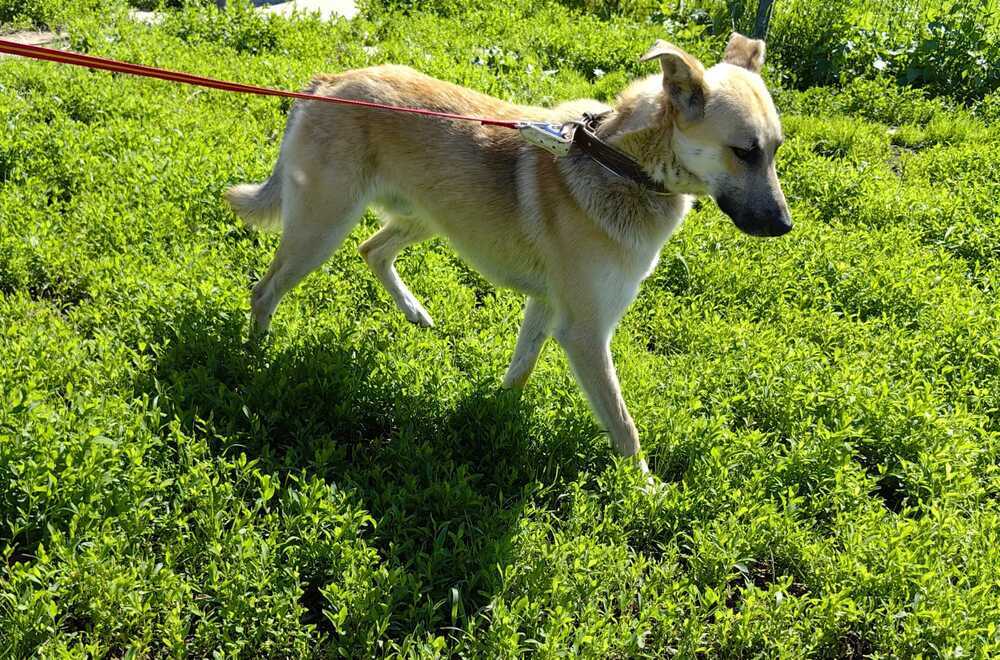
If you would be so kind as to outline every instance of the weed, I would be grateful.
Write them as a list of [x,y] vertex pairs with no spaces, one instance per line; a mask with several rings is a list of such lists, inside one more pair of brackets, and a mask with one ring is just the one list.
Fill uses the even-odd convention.
[[[354,251],[377,223],[369,214],[335,257],[285,299],[265,346],[245,346],[248,287],[265,269],[277,239],[243,229],[219,201],[227,183],[264,178],[273,163],[288,106],[276,102],[3,57],[0,66],[0,651],[7,656],[417,656],[748,657],[991,656],[1000,653],[996,575],[1000,521],[1000,225],[995,94],[967,109],[956,102],[980,94],[975,79],[901,79],[897,66],[835,87],[778,90],[788,140],[777,158],[797,230],[768,243],[742,236],[708,199],[690,215],[625,319],[613,346],[623,387],[661,487],[647,494],[640,475],[614,457],[558,351],[549,349],[521,395],[499,390],[523,302],[467,270],[439,240],[411,249],[397,266],[439,325],[418,330],[403,319]],[[295,89],[315,74],[393,60],[510,100],[545,104],[584,94],[610,97],[630,77],[655,71],[636,59],[655,38],[674,38],[708,61],[716,61],[726,32],[711,3],[690,3],[684,16],[662,3],[565,3],[370,2],[353,22],[259,17],[245,5],[223,12],[209,2],[173,3],[160,26],[131,23],[120,3],[0,2],[0,19],[64,25],[75,49],[223,78]],[[838,71],[819,67],[819,4],[795,19],[778,3],[773,30],[773,79],[798,71],[800,86],[836,78],[862,60],[845,56]],[[951,77],[962,69],[953,52],[922,52],[905,55]],[[954,18],[953,48],[967,47],[966,18]],[[894,46],[872,38],[872,54]]]

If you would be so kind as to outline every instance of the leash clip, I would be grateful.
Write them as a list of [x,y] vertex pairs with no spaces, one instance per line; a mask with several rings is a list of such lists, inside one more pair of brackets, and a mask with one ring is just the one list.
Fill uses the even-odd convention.
[[570,124],[562,125],[540,122],[522,122],[516,126],[523,140],[547,151],[558,157],[567,155],[573,142]]

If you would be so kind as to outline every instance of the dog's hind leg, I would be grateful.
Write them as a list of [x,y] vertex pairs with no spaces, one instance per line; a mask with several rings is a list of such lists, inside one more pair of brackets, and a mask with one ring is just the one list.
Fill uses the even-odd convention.
[[360,246],[359,250],[369,267],[392,297],[395,303],[409,321],[424,327],[433,327],[433,320],[421,304],[414,296],[399,276],[393,264],[399,252],[406,247],[429,238],[433,233],[413,217],[391,216],[390,220],[377,232]]
[[274,258],[265,276],[255,285],[251,299],[253,320],[252,336],[260,336],[267,332],[273,314],[282,297],[298,284],[304,277],[322,264],[339,245],[360,219],[365,203],[358,194],[353,194],[349,186],[339,186],[334,182],[318,182],[305,185],[292,185],[293,193],[282,195],[282,238]]
[[529,297],[526,303],[524,317],[517,339],[514,354],[503,381],[503,388],[520,388],[524,385],[534,368],[546,339],[548,338],[552,316],[549,306],[543,301],[534,297]]

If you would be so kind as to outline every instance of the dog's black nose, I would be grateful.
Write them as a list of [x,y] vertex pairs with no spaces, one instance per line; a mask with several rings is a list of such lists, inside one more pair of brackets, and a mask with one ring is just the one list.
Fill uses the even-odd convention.
[[785,235],[793,229],[793,225],[790,218],[787,215],[781,218],[772,225],[772,233],[769,235],[775,237]]
[[762,236],[775,237],[782,236],[792,230],[793,226],[790,215],[786,207],[782,205],[773,210],[754,224],[762,230]]
[[791,231],[793,226],[789,217],[785,216],[776,218],[763,219],[739,220],[735,221],[736,226],[745,233],[758,237],[776,237],[781,236]]

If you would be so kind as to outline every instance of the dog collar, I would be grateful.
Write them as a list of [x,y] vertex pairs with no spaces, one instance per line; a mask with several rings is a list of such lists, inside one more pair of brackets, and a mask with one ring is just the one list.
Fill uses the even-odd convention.
[[619,177],[630,180],[658,195],[669,195],[673,194],[661,184],[650,177],[635,159],[598,137],[596,131],[612,111],[606,111],[598,114],[585,113],[582,119],[569,124],[571,132],[571,143],[582,153],[609,172]]
[[670,195],[675,194],[648,175],[637,161],[624,152],[598,137],[596,132],[605,119],[611,114],[611,110],[600,113],[585,113],[582,118],[562,125],[536,122],[524,122],[516,125],[524,140],[559,157],[569,156],[574,147],[611,174],[631,181],[657,195]]

